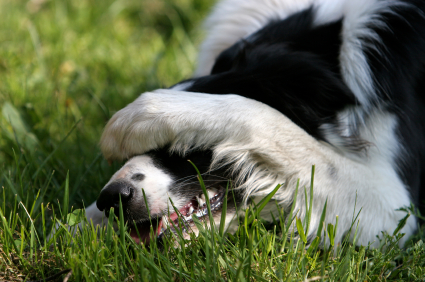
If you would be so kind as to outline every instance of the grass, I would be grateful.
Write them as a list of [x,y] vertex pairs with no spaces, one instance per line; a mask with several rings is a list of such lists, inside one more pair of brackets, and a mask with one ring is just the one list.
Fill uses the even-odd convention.
[[[124,223],[119,221],[119,232],[101,231],[96,227],[88,225],[75,237],[63,227],[50,242],[47,237],[55,221],[74,226],[81,218],[79,210],[94,201],[99,191],[121,164],[109,166],[102,158],[97,143],[103,127],[113,113],[133,100],[139,93],[164,86],[169,86],[191,75],[196,62],[196,49],[202,38],[202,32],[198,27],[213,3],[206,0],[93,0],[87,1],[37,0],[0,0],[0,125],[0,281],[23,281],[45,279],[57,273],[56,281],[61,281],[68,275],[69,281],[319,281],[422,281],[425,276],[425,249],[422,233],[415,236],[402,251],[396,244],[402,234],[388,235],[382,240],[380,248],[356,247],[349,242],[342,245],[321,249],[314,244],[306,246],[302,235],[308,227],[308,219],[299,219],[288,214],[279,216],[274,224],[266,224],[256,215],[261,206],[250,208],[235,235],[221,236],[222,228],[216,226],[217,232],[201,228],[201,235],[189,245],[182,243],[180,248],[172,247],[174,243],[166,240],[162,247],[153,242],[147,247],[134,244],[124,229]],[[292,218],[301,240],[296,240],[284,218]],[[337,227],[327,226],[317,235],[331,237]]]

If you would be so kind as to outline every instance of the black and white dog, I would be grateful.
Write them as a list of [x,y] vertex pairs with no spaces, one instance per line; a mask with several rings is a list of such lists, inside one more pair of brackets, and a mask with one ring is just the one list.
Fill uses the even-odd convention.
[[[336,242],[340,242],[350,227],[353,217],[361,208],[357,244],[377,244],[376,236],[383,231],[392,232],[406,214],[398,209],[414,204],[423,209],[425,169],[425,2],[412,0],[222,0],[207,21],[209,32],[201,48],[196,76],[170,88],[144,93],[132,103],[115,114],[106,126],[101,141],[101,149],[108,160],[128,160],[103,189],[96,203],[86,209],[87,217],[97,223],[102,221],[104,211],[117,206],[121,196],[126,220],[137,223],[131,232],[136,241],[149,239],[148,209],[152,217],[157,237],[181,216],[189,229],[197,232],[191,218],[193,214],[203,218],[206,214],[205,199],[189,159],[199,168],[204,177],[215,221],[219,223],[224,190],[230,178],[235,192],[229,199],[226,222],[227,228],[234,226],[236,210],[234,203],[243,209],[249,201],[257,201],[272,191],[279,184],[283,184],[273,198],[286,210],[293,204],[297,179],[301,180],[295,207],[302,219],[306,211],[304,187],[309,187],[312,165],[316,166],[314,185],[314,201],[309,238],[316,234],[323,206],[327,200],[326,222],[334,223],[337,214],[339,218]],[[417,229],[417,219],[411,216],[402,230],[406,234],[401,244]],[[275,201],[266,214],[276,209]],[[181,214],[174,213],[171,201]]]

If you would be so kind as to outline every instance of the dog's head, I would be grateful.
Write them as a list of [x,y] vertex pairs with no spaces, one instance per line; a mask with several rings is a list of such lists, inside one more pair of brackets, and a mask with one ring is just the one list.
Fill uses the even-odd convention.
[[[166,232],[176,233],[176,228],[179,228],[179,219],[185,239],[189,238],[189,233],[195,233],[199,232],[193,221],[192,215],[203,221],[209,223],[206,201],[196,170],[189,160],[197,167],[202,176],[206,189],[214,222],[219,225],[221,217],[223,202],[228,181],[224,169],[209,171],[212,155],[210,151],[199,151],[191,153],[183,157],[170,153],[164,149],[133,157],[117,172],[113,176],[101,191],[97,201],[97,207],[108,215],[110,208],[114,208],[114,213],[118,216],[120,198],[122,203],[124,216],[131,229],[130,234],[135,241],[147,243],[150,239],[151,223],[156,237],[161,237]],[[242,201],[234,193],[228,193],[228,203],[226,213],[226,228],[236,215],[236,204]]]

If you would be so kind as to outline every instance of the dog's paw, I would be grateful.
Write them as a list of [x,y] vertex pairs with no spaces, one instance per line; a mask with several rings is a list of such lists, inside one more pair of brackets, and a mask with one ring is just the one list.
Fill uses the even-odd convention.
[[[143,94],[132,103],[115,114],[108,123],[103,133],[100,144],[104,155],[108,160],[125,159],[168,145],[174,150],[182,151],[198,147],[211,147],[219,144],[225,140],[232,140],[234,144],[239,144],[250,139],[251,134],[265,128],[263,123],[275,124],[276,116],[282,115],[269,107],[259,102],[236,95],[220,95],[160,89],[153,92],[148,92]],[[256,122],[261,115],[263,125],[259,129]]]
[[174,131],[167,117],[167,109],[173,106],[169,98],[154,92],[148,92],[143,94],[133,102],[116,113],[110,120],[106,126],[102,135],[100,143],[101,149],[106,159],[111,160],[120,160],[129,158],[135,155],[142,154],[148,151],[165,145],[171,141],[175,135]]

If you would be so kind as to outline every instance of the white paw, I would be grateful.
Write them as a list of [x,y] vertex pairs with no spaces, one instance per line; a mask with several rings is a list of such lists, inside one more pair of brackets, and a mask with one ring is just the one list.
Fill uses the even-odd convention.
[[129,158],[169,144],[174,149],[183,151],[195,147],[204,146],[213,146],[226,139],[248,134],[253,122],[247,121],[256,109],[267,106],[252,100],[236,95],[216,95],[161,89],[154,92],[144,93],[132,103],[115,114],[108,123],[103,133],[100,144],[104,155],[108,160],[120,160]]
[[109,160],[120,160],[129,158],[135,155],[142,154],[150,150],[166,145],[175,137],[175,133],[169,122],[167,111],[170,105],[168,99],[163,99],[171,97],[164,97],[158,93],[148,92],[143,94],[132,103],[119,111],[111,118],[105,128],[101,138],[100,145],[105,158]]

